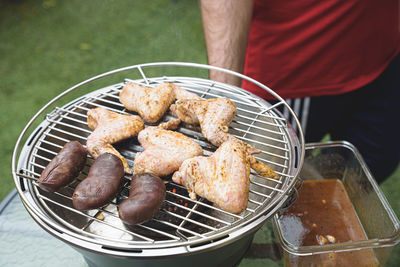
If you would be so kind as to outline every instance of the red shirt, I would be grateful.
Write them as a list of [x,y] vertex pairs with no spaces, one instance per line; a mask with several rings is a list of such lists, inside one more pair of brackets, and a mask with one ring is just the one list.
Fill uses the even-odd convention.
[[[400,50],[400,33],[399,0],[292,0],[288,1],[278,0],[255,0],[254,13],[249,38],[245,64],[244,74],[266,85],[284,98],[293,98],[310,96],[333,95],[347,92],[360,88],[373,80],[381,73]],[[260,88],[244,80],[242,87],[264,98],[268,98],[268,94]]]

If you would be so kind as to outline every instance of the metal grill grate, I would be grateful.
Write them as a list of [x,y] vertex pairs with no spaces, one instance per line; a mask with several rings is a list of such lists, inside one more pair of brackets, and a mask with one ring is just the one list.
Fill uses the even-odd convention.
[[[24,202],[29,202],[28,209],[44,216],[55,225],[60,224],[70,232],[75,233],[82,238],[96,243],[138,247],[155,247],[160,248],[184,245],[195,246],[205,241],[224,238],[232,232],[274,209],[280,200],[287,197],[292,191],[302,155],[298,154],[303,150],[302,138],[300,143],[283,116],[275,109],[281,105],[287,105],[283,100],[272,106],[255,96],[235,87],[199,78],[173,76],[149,78],[144,74],[143,70],[138,67],[143,79],[135,80],[126,79],[124,83],[118,83],[92,92],[77,99],[62,107],[58,107],[48,114],[32,136],[29,145],[22,151],[15,177],[30,178],[22,182],[29,188],[21,191]],[[41,190],[37,185],[36,181],[45,167],[58,152],[67,141],[77,140],[85,146],[87,138],[91,132],[86,123],[87,111],[96,107],[103,107],[122,114],[137,114],[126,110],[119,100],[119,93],[126,81],[138,83],[147,86],[155,86],[160,83],[171,82],[204,98],[226,96],[236,103],[238,113],[228,130],[232,134],[263,152],[255,157],[268,165],[280,175],[280,180],[264,178],[252,171],[250,179],[251,183],[247,209],[240,215],[232,214],[215,207],[205,199],[191,200],[185,188],[172,182],[169,177],[164,179],[167,187],[167,196],[161,211],[149,222],[132,227],[127,227],[119,220],[117,209],[120,202],[128,196],[129,191],[130,177],[125,175],[123,182],[124,186],[117,198],[108,205],[99,209],[83,212],[74,209],[72,205],[72,195],[75,187],[87,174],[93,160],[89,157],[87,164],[75,182],[56,193],[49,193]],[[195,140],[203,149],[205,155],[210,155],[217,149],[203,137],[198,126],[186,125],[182,123],[177,130]],[[135,137],[115,145],[132,167],[136,152],[143,150]],[[163,121],[167,121],[174,117],[170,112],[163,117]],[[20,181],[16,180],[17,188]],[[25,196],[28,191],[29,197]]]

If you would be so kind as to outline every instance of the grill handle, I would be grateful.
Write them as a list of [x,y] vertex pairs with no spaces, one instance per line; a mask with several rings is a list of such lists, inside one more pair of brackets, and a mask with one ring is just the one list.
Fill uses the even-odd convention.
[[298,177],[298,180],[296,185],[293,189],[293,190],[290,194],[287,201],[286,202],[281,208],[278,213],[278,215],[279,217],[289,209],[297,200],[299,195],[298,196],[298,192],[301,188],[303,184],[303,179],[300,177]]

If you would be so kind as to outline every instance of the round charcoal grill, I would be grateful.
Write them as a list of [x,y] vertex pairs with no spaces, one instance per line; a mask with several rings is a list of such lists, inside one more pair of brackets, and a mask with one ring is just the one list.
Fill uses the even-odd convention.
[[[13,155],[12,170],[17,190],[27,210],[40,226],[58,238],[72,245],[86,257],[91,266],[111,263],[116,260],[147,264],[151,263],[175,264],[184,258],[192,265],[201,264],[195,258],[185,257],[190,255],[220,257],[231,258],[236,261],[240,260],[255,231],[287,202],[295,189],[304,154],[304,140],[300,125],[295,115],[286,102],[269,88],[243,75],[227,70],[206,65],[188,63],[166,62],[136,65],[111,71],[89,79],[67,90],[49,102],[30,121],[22,132],[16,144]],[[36,182],[44,168],[58,152],[67,141],[77,140],[85,146],[87,138],[91,132],[86,123],[87,111],[93,108],[102,107],[123,114],[136,114],[125,109],[119,101],[119,94],[123,86],[128,81],[152,87],[164,82],[171,82],[204,98],[226,96],[236,103],[238,113],[229,128],[231,134],[262,151],[256,158],[268,165],[279,174],[280,180],[264,178],[252,171],[250,178],[250,190],[247,208],[244,212],[238,215],[225,212],[204,199],[191,200],[185,188],[172,182],[169,176],[164,179],[167,189],[167,195],[162,208],[152,220],[144,224],[128,227],[123,224],[118,217],[118,204],[129,195],[130,176],[125,176],[123,181],[124,187],[118,195],[111,203],[99,209],[82,212],[74,209],[72,205],[72,195],[75,187],[87,174],[93,160],[90,156],[84,169],[74,182],[56,193],[49,193],[40,189]],[[275,100],[273,105],[240,88],[206,79],[209,69],[227,73],[247,80],[269,92]],[[211,155],[217,148],[210,144],[202,135],[199,126],[187,125],[183,124],[176,130],[192,138],[202,146],[205,155]],[[114,145],[132,166],[136,153],[143,150],[135,137]],[[284,107],[294,119],[297,134],[284,115],[279,110]],[[238,259],[218,249],[229,248]],[[174,117],[172,113],[167,113],[161,121],[167,121]],[[239,255],[232,247],[240,249]],[[215,258],[216,265],[222,263]],[[211,255],[219,251],[219,256]],[[199,76],[193,78],[193,73]]]

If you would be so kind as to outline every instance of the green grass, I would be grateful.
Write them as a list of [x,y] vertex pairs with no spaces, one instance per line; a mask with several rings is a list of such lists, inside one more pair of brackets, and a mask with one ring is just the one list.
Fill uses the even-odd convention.
[[[206,63],[206,57],[199,10],[197,1],[181,0],[174,1],[168,0],[134,0],[130,1],[116,0],[88,0],[84,1],[74,0],[65,1],[57,0],[31,1],[15,0],[0,0],[0,145],[0,201],[14,188],[11,172],[11,156],[18,136],[31,117],[44,105],[66,89],[90,77],[113,69],[141,63],[164,61],[178,61]],[[396,213],[400,215],[400,168],[381,186]],[[400,259],[400,248],[396,247],[389,262],[389,266],[395,266]]]

